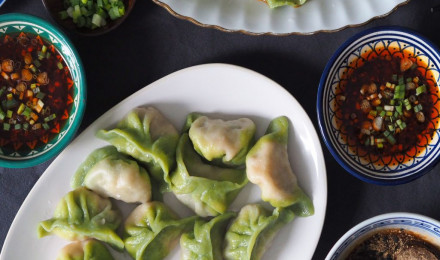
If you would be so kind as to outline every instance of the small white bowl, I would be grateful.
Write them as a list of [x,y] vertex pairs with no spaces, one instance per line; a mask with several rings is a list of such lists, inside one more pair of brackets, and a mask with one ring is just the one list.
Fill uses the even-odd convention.
[[362,222],[352,228],[339,239],[330,251],[325,259],[326,260],[340,260],[345,259],[352,250],[370,236],[380,230],[391,229],[404,229],[418,234],[428,242],[440,248],[440,222],[434,219],[419,214],[400,212],[395,213],[389,213],[373,217]]

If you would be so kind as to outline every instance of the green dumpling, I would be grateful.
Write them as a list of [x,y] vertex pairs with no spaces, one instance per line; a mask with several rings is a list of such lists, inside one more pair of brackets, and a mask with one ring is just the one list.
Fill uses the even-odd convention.
[[113,146],[106,146],[108,147],[99,148],[93,151],[80,166],[73,177],[71,183],[72,188],[84,186],[104,197],[111,197],[129,203],[133,203],[138,202],[143,203],[151,200],[152,193],[150,179],[148,174],[144,168],[139,166],[137,162],[131,159],[126,155],[121,153]]
[[309,197],[306,195],[298,184],[297,178],[292,169],[288,157],[287,147],[289,123],[287,117],[281,116],[271,121],[265,135],[259,139],[249,152],[246,158],[246,171],[249,181],[259,186],[262,193],[262,199],[268,202],[275,207],[287,207],[296,204],[294,207],[296,210],[295,214],[302,216],[312,215],[314,212],[313,204]]
[[257,260],[261,258],[265,251],[270,245],[272,240],[278,231],[286,224],[294,219],[294,214],[291,210],[276,208],[272,212],[266,209],[262,206],[258,204],[251,204],[243,207],[236,218],[232,222],[225,235],[224,254],[224,258],[227,260]]
[[153,260],[162,259],[167,256],[177,243],[181,234],[186,231],[192,229],[195,221],[198,217],[196,216],[180,219],[174,212],[161,202],[154,201],[139,205],[130,215],[125,222],[124,229],[125,234],[124,239],[125,247],[128,253],[136,260]]
[[53,218],[39,223],[38,228],[38,237],[42,237],[54,234],[69,240],[82,240],[92,238],[105,242],[120,250],[124,249],[124,244],[120,237],[115,232],[121,222],[122,217],[119,212],[112,208],[111,200],[103,198],[82,186],[66,194],[56,207]]
[[187,129],[195,150],[203,157],[207,160],[220,164],[235,166],[244,165],[246,155],[253,143],[256,130],[256,127],[253,121],[247,118],[243,118],[232,120],[212,119],[202,115],[194,113],[190,113],[187,117],[186,123],[184,129],[185,133]]
[[84,241],[80,241],[69,244],[60,250],[56,260],[112,260],[114,259],[110,252],[104,245],[99,242],[95,240],[86,240]]
[[248,182],[244,169],[224,168],[205,163],[193,148],[190,140],[188,134],[184,133],[181,137],[178,145],[176,154],[177,162],[177,167],[171,176],[171,190],[179,200],[189,207],[200,216],[216,216],[226,212],[229,206],[241,190]]
[[223,251],[222,247],[227,225],[232,218],[236,216],[236,212],[228,212],[213,218],[209,221],[201,220],[197,220],[192,231],[183,234],[180,240],[180,244],[182,249],[182,260],[223,260]]
[[146,164],[148,172],[158,181],[168,183],[169,179],[168,174],[175,164],[175,151],[179,137],[179,133],[171,123],[156,109],[152,107],[138,107],[129,112],[117,125],[115,129],[109,130],[101,130],[97,132],[97,137],[107,141],[117,148],[121,152],[125,153]]

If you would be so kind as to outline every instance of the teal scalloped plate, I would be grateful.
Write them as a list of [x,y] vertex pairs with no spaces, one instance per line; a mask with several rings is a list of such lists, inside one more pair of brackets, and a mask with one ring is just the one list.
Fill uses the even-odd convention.
[[16,151],[5,146],[0,147],[0,167],[21,168],[34,166],[50,159],[55,156],[65,148],[75,135],[81,123],[85,108],[86,100],[86,83],[85,74],[82,63],[78,54],[73,45],[65,35],[57,28],[51,24],[39,18],[24,14],[12,13],[8,14],[0,15],[0,38],[5,35],[23,32],[30,33],[38,35],[47,42],[53,44],[66,63],[70,71],[73,82],[73,94],[72,98],[73,102],[68,113],[68,117],[58,133],[45,143],[41,142],[36,147],[26,147],[26,145]]

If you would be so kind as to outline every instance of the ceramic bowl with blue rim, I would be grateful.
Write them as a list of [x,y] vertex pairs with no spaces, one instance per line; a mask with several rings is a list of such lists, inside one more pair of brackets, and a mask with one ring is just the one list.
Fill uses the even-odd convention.
[[[440,222],[436,220],[423,215],[403,212],[396,212],[379,215],[366,220],[353,227],[342,236],[334,245],[326,257],[326,260],[339,260],[346,259],[351,254],[353,254],[358,246],[379,232],[386,232],[386,230],[398,230],[401,232],[407,232],[419,239],[418,241],[423,241],[423,243],[408,242],[410,246],[406,249],[402,247],[400,252],[392,252],[401,255],[417,252],[422,252],[424,253],[432,251],[434,255],[439,252],[440,244]],[[379,250],[376,252],[384,252],[387,248],[383,250]],[[395,241],[397,237],[392,237],[393,241]],[[429,244],[427,247],[425,243]],[[378,247],[370,247],[374,248]],[[397,258],[389,258],[393,259]]]
[[428,172],[438,161],[440,150],[440,96],[439,92],[440,74],[440,57],[438,48],[424,37],[410,30],[399,27],[380,27],[366,30],[348,39],[335,53],[326,65],[320,81],[317,99],[317,111],[320,131],[331,154],[346,171],[365,182],[383,185],[395,185],[409,182]]
[[[2,66],[0,81],[1,102],[0,107],[0,167],[15,168],[31,167],[44,162],[54,157],[64,149],[74,137],[81,123],[85,109],[86,99],[86,82],[84,69],[79,56],[73,45],[63,32],[51,24],[37,17],[16,13],[0,15],[0,50]],[[9,61],[11,65],[10,70],[3,66],[3,61]]]

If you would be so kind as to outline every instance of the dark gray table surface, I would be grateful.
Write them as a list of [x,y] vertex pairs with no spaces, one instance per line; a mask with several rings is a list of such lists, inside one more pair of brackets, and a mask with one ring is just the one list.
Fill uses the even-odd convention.
[[[202,28],[189,22],[175,18],[164,9],[147,0],[138,0],[132,13],[120,27],[110,33],[95,37],[85,37],[70,33],[67,33],[79,52],[86,70],[88,89],[87,107],[80,131],[84,129],[102,114],[122,100],[143,87],[168,74],[190,66],[208,63],[230,63],[254,70],[272,79],[287,89],[299,102],[304,108],[318,131],[316,111],[316,95],[321,74],[328,60],[337,48],[348,38],[354,34],[368,28],[386,25],[397,25],[407,27],[419,32],[440,46],[440,13],[430,13],[430,7],[440,4],[440,0],[413,0],[407,5],[400,7],[388,16],[371,21],[365,25],[347,28],[337,32],[316,34],[307,36],[297,35],[279,37],[273,36],[252,36],[236,33],[226,33],[214,29]],[[422,177],[408,184],[389,187],[367,184],[351,176],[334,160],[321,139],[326,164],[328,184],[328,198],[325,222],[313,259],[323,259],[337,240],[351,227],[364,220],[379,214],[400,211],[419,213],[440,220],[440,184],[439,165]],[[50,161],[38,166],[25,169],[10,169],[0,168],[0,249],[2,247],[9,228],[22,203],[33,186],[50,163]],[[0,9],[0,14],[15,12],[31,14],[50,20],[49,16],[40,0],[8,0]]]

